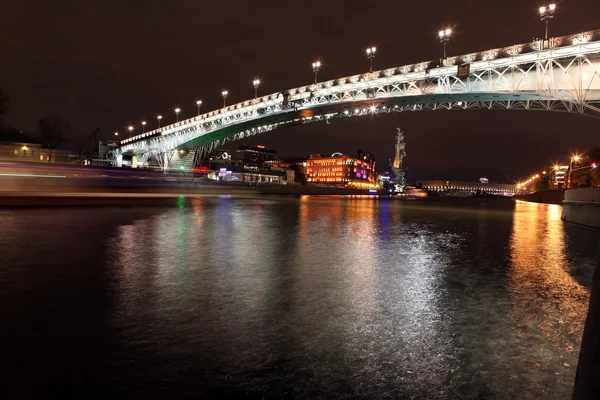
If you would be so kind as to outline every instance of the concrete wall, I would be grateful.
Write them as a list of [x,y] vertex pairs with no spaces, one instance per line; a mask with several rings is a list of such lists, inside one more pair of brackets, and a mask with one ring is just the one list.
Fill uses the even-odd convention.
[[528,194],[518,195],[514,196],[514,199],[526,201],[531,202],[543,203],[548,204],[562,204],[563,200],[564,193],[562,189],[555,190],[544,190]]
[[565,196],[563,203],[562,220],[593,228],[600,229],[600,188],[586,188],[584,189],[572,189],[565,191]]

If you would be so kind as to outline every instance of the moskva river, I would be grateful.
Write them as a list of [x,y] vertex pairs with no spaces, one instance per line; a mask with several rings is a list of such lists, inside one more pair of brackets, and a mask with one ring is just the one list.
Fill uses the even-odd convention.
[[265,399],[402,399],[569,399],[571,394],[600,233],[562,223],[560,206],[507,201],[471,200],[410,202],[356,198],[265,198],[251,199],[196,199],[172,208],[73,208],[0,210],[0,389],[5,399],[41,398],[166,399],[236,398]]

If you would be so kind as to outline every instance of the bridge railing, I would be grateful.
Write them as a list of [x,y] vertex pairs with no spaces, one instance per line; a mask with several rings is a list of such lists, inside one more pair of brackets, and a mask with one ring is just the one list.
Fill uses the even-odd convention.
[[[354,75],[287,90],[290,95],[301,95],[336,86],[358,83],[386,77],[419,73],[437,68],[453,66],[516,56],[548,50],[580,45],[592,42],[600,41],[600,30],[594,30],[566,36],[551,38],[547,40],[537,39],[532,42],[450,57],[445,60],[440,59],[428,61],[366,73]],[[189,126],[201,124],[205,126],[213,124],[225,117],[245,112],[251,112],[275,106],[283,102],[283,92],[276,92],[256,99],[248,100],[219,109],[215,110],[151,131],[120,141],[120,146],[129,145],[138,141],[143,141],[172,133]]]

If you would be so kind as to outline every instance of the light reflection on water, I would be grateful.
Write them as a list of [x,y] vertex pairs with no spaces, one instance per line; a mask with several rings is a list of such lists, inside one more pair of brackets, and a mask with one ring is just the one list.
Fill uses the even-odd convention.
[[[587,303],[593,265],[594,242],[597,233],[579,230],[572,232],[560,222],[560,207],[525,203],[410,203],[368,200],[304,197],[300,199],[195,199],[174,209],[128,209],[25,211],[0,212],[0,247],[8,250],[0,275],[0,284],[8,289],[0,294],[0,321],[14,337],[21,337],[30,322],[14,310],[14,297],[21,298],[28,315],[57,320],[67,304],[76,303],[95,311],[77,325],[86,341],[97,353],[93,362],[84,353],[66,352],[84,366],[85,380],[72,391],[85,393],[91,387],[108,396],[118,393],[131,397],[186,398],[236,396],[267,398],[296,397],[357,398],[569,398]],[[18,258],[21,242],[37,243],[41,247],[63,246],[63,250],[40,259],[40,264]],[[87,261],[80,266],[97,278],[73,274],[61,260],[65,253]],[[95,227],[86,234],[66,234],[75,226]],[[40,329],[28,332],[28,342],[49,333]],[[76,345],[59,337],[57,348],[67,349]],[[25,349],[7,357],[36,358]],[[54,228],[55,236],[41,235],[37,228]],[[95,296],[74,296],[76,287]],[[96,232],[103,233],[92,242],[86,239]],[[58,275],[48,279],[50,264]],[[48,361],[56,349],[47,347]]]

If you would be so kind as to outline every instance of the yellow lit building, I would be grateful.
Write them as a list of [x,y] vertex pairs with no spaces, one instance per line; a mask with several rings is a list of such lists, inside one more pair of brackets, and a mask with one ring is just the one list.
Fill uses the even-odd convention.
[[313,154],[306,162],[306,176],[308,185],[319,186],[333,186],[372,189],[378,188],[377,181],[377,175],[375,171],[375,157],[370,153],[359,150],[356,157],[339,153],[335,153],[329,156],[321,154]]

